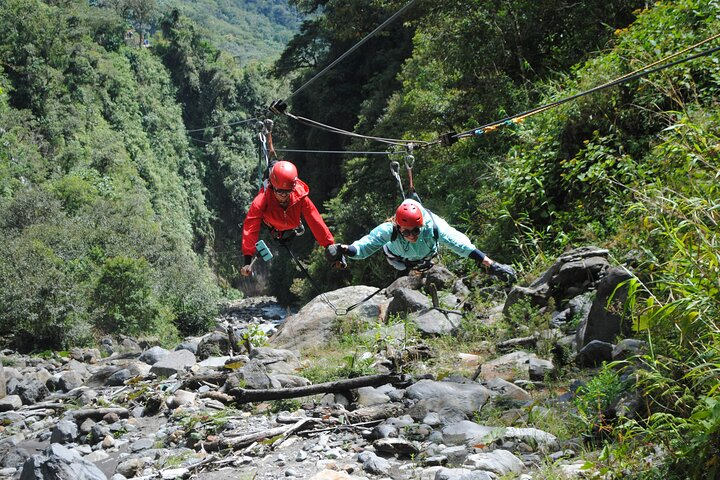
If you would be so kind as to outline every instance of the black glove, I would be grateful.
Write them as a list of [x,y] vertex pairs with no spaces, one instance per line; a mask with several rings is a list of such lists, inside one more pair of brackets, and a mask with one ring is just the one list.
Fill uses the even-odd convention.
[[344,255],[347,247],[343,245],[339,244],[333,244],[326,247],[325,256],[328,261],[334,268],[343,269],[347,267],[347,262]]
[[489,266],[489,274],[495,276],[504,281],[508,283],[515,283],[517,280],[517,276],[515,270],[511,266],[495,262]]

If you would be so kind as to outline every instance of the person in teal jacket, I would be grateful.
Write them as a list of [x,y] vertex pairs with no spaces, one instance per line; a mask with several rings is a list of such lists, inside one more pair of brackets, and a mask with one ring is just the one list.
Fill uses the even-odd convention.
[[432,267],[432,258],[437,255],[439,246],[444,245],[459,256],[472,258],[480,265],[486,267],[489,273],[507,282],[514,282],[517,274],[512,267],[496,262],[475,247],[468,237],[451,226],[443,219],[432,213],[415,200],[408,199],[402,202],[391,220],[377,226],[365,236],[349,245],[334,244],[327,247],[326,254],[329,260],[337,259],[341,264],[345,261],[341,259],[344,255],[355,260],[365,259],[382,249],[389,263],[396,269],[401,271],[416,270],[424,271]]

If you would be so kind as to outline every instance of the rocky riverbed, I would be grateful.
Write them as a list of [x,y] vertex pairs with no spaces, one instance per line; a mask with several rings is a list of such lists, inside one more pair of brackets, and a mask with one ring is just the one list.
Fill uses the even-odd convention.
[[[47,478],[68,479],[178,478],[227,479],[455,479],[544,478],[541,473],[547,464],[570,479],[586,476],[579,454],[584,448],[580,439],[560,439],[533,426],[532,419],[571,412],[570,393],[554,395],[545,390],[544,379],[556,369],[552,359],[541,358],[525,349],[534,339],[517,338],[499,348],[497,357],[478,366],[475,376],[403,375],[386,353],[368,352],[378,374],[315,385],[301,375],[305,366],[297,351],[286,344],[308,343],[299,324],[305,315],[314,326],[307,334],[322,342],[319,308],[331,301],[351,303],[367,296],[367,288],[342,292],[307,305],[299,312],[288,312],[268,297],[249,298],[230,306],[218,321],[218,328],[205,336],[187,339],[172,351],[128,339],[105,338],[98,349],[76,349],[46,359],[2,351],[4,398],[0,399],[0,477],[26,480]],[[436,328],[427,322],[427,312],[434,309],[444,314],[449,332],[429,333],[442,336],[457,328],[450,312],[413,295],[409,279],[377,296],[369,307],[357,313],[373,323],[401,305],[421,327]],[[575,355],[577,363],[591,366],[602,361],[605,350],[582,348]],[[271,337],[271,346],[243,349],[248,332],[261,331]],[[579,336],[563,330],[562,311],[557,311],[555,327],[545,334],[559,342]],[[638,345],[610,345],[610,359]],[[538,295],[539,283],[509,296]],[[279,330],[294,324],[297,332],[283,342]],[[448,301],[462,302],[462,288],[453,288]],[[596,268],[583,252],[582,268]],[[467,362],[474,355],[458,352],[458,362]],[[422,348],[416,346],[414,361],[423,362]],[[582,308],[587,316],[592,307],[581,303]],[[560,260],[567,267],[574,257]],[[599,282],[608,276],[595,272]],[[479,414],[492,410],[496,417]],[[501,312],[503,304],[490,311]]]

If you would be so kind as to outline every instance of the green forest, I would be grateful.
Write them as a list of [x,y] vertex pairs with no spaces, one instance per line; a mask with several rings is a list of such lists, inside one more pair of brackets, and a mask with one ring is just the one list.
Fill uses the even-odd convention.
[[[285,99],[292,114],[367,136],[417,141],[413,150],[392,147],[393,155],[279,153],[296,164],[337,241],[350,244],[393,213],[401,197],[388,163],[414,155],[413,183],[424,204],[469,236],[482,251],[520,271],[520,284],[528,284],[563,251],[586,244],[610,249],[612,259],[634,272],[625,317],[652,346],[635,384],[652,406],[650,418],[628,420],[614,432],[616,443],[607,460],[615,471],[641,478],[717,478],[720,440],[720,107],[720,2],[714,0],[639,1],[417,0],[404,13],[331,69],[325,68],[409,2],[397,0],[291,0],[289,9],[284,2],[157,2],[152,12],[142,11],[142,2],[90,2],[83,0],[0,0],[0,324],[3,346],[27,352],[94,344],[103,334],[153,336],[171,341],[208,330],[224,301],[241,297],[241,223],[260,182],[257,119],[272,118],[275,148],[316,151],[388,151],[386,144],[316,128],[266,110],[273,100]],[[349,270],[332,270],[308,234],[294,247],[318,285],[327,290],[347,285],[387,285],[393,273],[382,257],[353,263]],[[318,293],[285,255],[272,262],[268,292],[287,304],[300,305]],[[671,452],[664,463],[640,471],[622,461],[643,454],[652,442]],[[679,53],[673,66],[585,95],[578,95]],[[484,276],[463,259],[443,257],[449,268],[481,283]],[[576,99],[485,130],[479,127],[577,95]],[[202,17],[221,10],[227,21]],[[151,39],[144,49],[136,35]]]
[[296,9],[288,5],[287,0],[183,0],[163,1],[157,0],[158,15],[164,5],[171,5],[199,25],[199,32],[206,37],[219,49],[232,55],[238,63],[242,65],[252,62],[268,63],[275,60],[300,26],[301,18]]

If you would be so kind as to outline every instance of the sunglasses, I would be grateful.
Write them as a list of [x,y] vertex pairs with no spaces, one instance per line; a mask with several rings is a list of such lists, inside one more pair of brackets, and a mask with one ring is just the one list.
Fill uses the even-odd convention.
[[412,229],[400,229],[399,231],[400,233],[403,237],[418,236],[420,232],[420,227],[416,227]]
[[282,196],[289,195],[292,193],[292,190],[286,190],[274,189],[275,193]]

